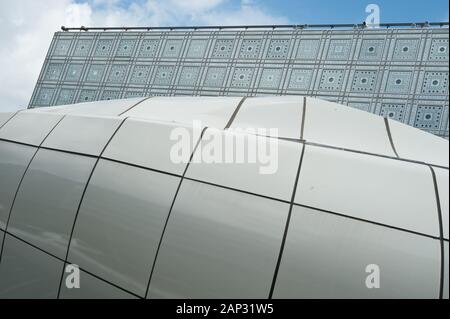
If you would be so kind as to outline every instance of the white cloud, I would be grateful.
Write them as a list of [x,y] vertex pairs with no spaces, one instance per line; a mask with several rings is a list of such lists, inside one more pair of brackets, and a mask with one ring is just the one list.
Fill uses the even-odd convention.
[[280,16],[274,16],[270,14],[261,8],[259,8],[255,2],[250,0],[242,0],[239,10],[233,11],[231,15],[230,12],[217,10],[217,11],[210,12],[202,17],[204,24],[208,24],[210,25],[217,24],[219,20],[221,25],[240,25],[245,24],[249,25],[254,24],[254,25],[261,24],[285,24],[289,23],[288,19],[284,17]]
[[0,111],[14,110],[27,107],[30,98],[38,77],[54,32],[59,30],[61,25],[70,26],[143,26],[208,25],[257,24],[288,23],[286,18],[273,16],[258,6],[255,2],[244,0],[236,7],[228,6],[230,0],[143,0],[135,2],[124,3],[119,0],[88,0],[84,2],[69,0],[15,0],[15,1],[0,1],[0,37],[1,41],[0,48]]
[[287,19],[283,17],[273,16],[253,1],[244,0],[237,6],[229,6],[229,0],[151,0],[129,1],[124,3],[119,0],[87,0],[82,3],[71,0],[15,0],[15,1],[0,1],[0,37],[1,41],[0,46],[0,111],[14,110],[27,107],[54,32],[59,30],[61,25],[70,26],[167,26],[190,25],[210,25],[257,24],[288,23]]
[[188,0],[190,1],[182,0],[169,0],[168,3],[185,12],[203,12],[214,8],[223,3],[224,3],[224,0]]

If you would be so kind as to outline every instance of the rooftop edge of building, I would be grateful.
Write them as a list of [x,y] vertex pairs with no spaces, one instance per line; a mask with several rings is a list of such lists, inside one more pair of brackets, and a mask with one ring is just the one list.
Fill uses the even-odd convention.
[[169,26],[165,27],[137,26],[103,27],[88,27],[84,26],[76,27],[69,27],[61,26],[61,30],[64,32],[77,31],[134,31],[171,30],[213,30],[236,29],[318,29],[349,29],[368,29],[391,28],[439,28],[448,27],[450,22],[430,22],[426,21],[424,22],[389,23],[382,23],[375,25],[366,24],[366,22],[353,24],[299,24],[265,25],[240,25],[208,26]]

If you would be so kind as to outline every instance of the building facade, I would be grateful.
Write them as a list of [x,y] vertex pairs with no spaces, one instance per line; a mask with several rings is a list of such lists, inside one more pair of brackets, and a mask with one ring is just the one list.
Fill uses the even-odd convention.
[[448,77],[449,73],[449,43],[448,23],[442,27],[397,27],[370,29],[358,27],[348,28],[308,28],[302,27],[278,28],[261,28],[159,29],[144,31],[100,31],[56,32],[29,105],[30,108],[100,100],[148,96],[246,96],[269,95],[303,95],[320,98],[354,107],[402,122],[448,139],[449,117]]
[[[392,120],[319,99],[294,96],[290,97],[157,97],[102,101],[0,114],[0,298],[233,298],[424,298],[428,299],[449,298],[449,144],[446,140]],[[264,159],[239,161],[208,161],[202,156],[217,152],[209,146],[214,139],[240,140],[246,151],[260,151],[257,139],[265,145],[275,143],[275,149],[265,153],[277,169],[265,175],[259,172],[270,163]],[[173,161],[173,147],[180,143],[171,134],[182,127],[189,132],[193,142],[188,144],[186,161]],[[244,133],[236,128],[279,128],[277,133],[257,137],[250,131]],[[381,280],[377,290],[366,282],[373,267],[378,267]],[[66,284],[72,273],[67,266],[79,268],[79,289]],[[223,154],[234,156],[240,148],[224,143]],[[204,134],[194,134],[193,120],[202,120]]]

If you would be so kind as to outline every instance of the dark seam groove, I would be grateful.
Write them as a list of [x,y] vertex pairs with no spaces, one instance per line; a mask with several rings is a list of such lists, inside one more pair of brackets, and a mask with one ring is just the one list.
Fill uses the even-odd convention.
[[386,130],[389,140],[391,147],[394,153],[397,158],[400,158],[397,152],[394,144],[393,139],[390,128],[388,119],[385,117],[384,116],[384,121]]
[[6,122],[1,125],[0,124],[0,129],[2,128],[10,121],[21,111],[23,110],[18,110],[20,111],[16,111],[10,118],[8,118]]
[[[51,257],[56,259],[61,262],[65,263],[64,259],[61,258],[39,247],[16,235],[9,232],[7,232],[8,236],[12,237],[21,242]],[[127,293],[136,296],[134,297],[142,298],[142,297],[132,292],[113,283],[81,267],[78,267],[80,270],[102,281],[123,291]]]
[[80,156],[91,158],[97,158],[97,156],[95,155],[82,153],[74,151],[67,150],[63,149],[59,149],[51,147],[42,146],[40,149],[57,152],[63,153]]
[[167,216],[165,221],[159,242],[156,250],[154,259],[152,265],[145,293],[145,298],[147,298],[149,290],[157,259],[162,242],[168,223],[170,217],[176,200],[183,181],[185,177],[185,175],[192,160],[196,150],[201,142],[203,136],[205,131],[206,131],[207,127],[203,128],[203,129],[201,134],[192,152],[188,162],[184,170],[177,188],[173,199]]
[[339,150],[341,151],[353,153],[365,155],[376,157],[389,159],[403,162],[416,164],[437,167],[435,168],[440,168],[444,169],[449,170],[449,167],[442,166],[440,165],[427,163],[415,160],[407,159],[398,157],[394,157],[386,155],[379,154],[356,150],[350,149],[334,146],[312,142],[304,141],[297,141],[300,143],[304,143],[302,144],[330,149]]
[[26,146],[32,147],[36,148],[40,146],[38,145],[36,145],[23,142],[16,141],[3,138],[0,138],[0,141],[14,144]]
[[11,204],[5,227],[3,237],[3,241],[0,250],[0,264],[2,260],[2,259],[5,242],[6,236],[12,213],[16,200],[18,194],[21,187],[23,181],[30,166],[38,152],[41,148],[42,145],[48,137],[65,117],[65,115],[63,115],[57,122],[53,127],[45,136],[41,142],[38,147],[35,147],[35,150],[23,173],[21,177]]
[[205,181],[190,177],[184,177],[184,179],[196,182],[203,184],[221,188],[242,193],[249,195],[255,196],[279,202],[290,204],[290,201],[274,197],[269,196],[248,191],[233,187],[223,185],[214,183],[212,182]]
[[224,129],[227,129],[231,127],[232,123],[237,115],[241,107],[247,98],[248,97],[243,97],[238,104],[231,117],[226,125]]
[[103,148],[101,152],[97,157],[96,162],[95,162],[88,178],[84,187],[77,209],[69,238],[66,251],[62,273],[60,279],[60,283],[58,289],[57,298],[59,299],[60,295],[62,282],[63,280],[69,252],[70,246],[74,231],[76,222],[79,214],[80,209],[90,181],[102,155],[116,134],[128,118],[129,117],[125,117],[120,123],[107,142]]
[[34,248],[35,249],[40,251],[58,260],[63,262],[64,261],[63,259],[59,257],[32,243],[24,239],[23,239],[19,236],[7,231],[7,235],[16,239]]
[[149,97],[147,97],[139,101],[130,107],[128,108],[124,111],[118,114],[118,116],[120,116],[126,113],[138,105],[147,100],[151,98],[151,96]]
[[445,269],[444,260],[444,250],[443,231],[443,227],[442,212],[440,203],[440,199],[437,182],[436,175],[434,169],[430,166],[431,173],[432,175],[435,193],[436,202],[438,215],[440,239],[440,248],[441,258],[440,268],[441,266],[440,275],[439,300],[443,298],[444,272],[444,267]]
[[178,177],[182,177],[182,175],[177,174],[164,171],[157,169],[155,169],[140,165],[126,162],[119,160],[107,157],[102,156],[101,159],[111,162],[128,166],[145,170],[171,176]]
[[302,207],[321,212],[331,214],[337,216],[354,220],[379,226],[380,226],[408,233],[432,239],[438,240],[441,238],[426,234],[407,229],[382,223],[369,220],[353,216],[336,212],[307,205],[300,204],[298,203],[294,203],[295,207],[296,206]]
[[288,215],[287,216],[284,232],[278,257],[274,273],[270,289],[268,299],[272,299],[273,294],[278,274],[285,245],[289,228],[290,221],[292,213],[293,206],[296,192],[303,160],[306,146],[304,145],[301,153],[298,167],[295,181],[291,198]]
[[[101,277],[81,267],[78,267],[80,270],[110,285],[123,291],[140,299],[142,299],[142,296],[139,296],[139,295],[120,286]],[[70,261],[67,261],[68,264],[71,264]]]
[[303,111],[301,123],[300,140],[301,141],[305,140],[304,139],[304,131],[305,123],[306,113],[306,109],[307,99],[305,95],[303,98]]

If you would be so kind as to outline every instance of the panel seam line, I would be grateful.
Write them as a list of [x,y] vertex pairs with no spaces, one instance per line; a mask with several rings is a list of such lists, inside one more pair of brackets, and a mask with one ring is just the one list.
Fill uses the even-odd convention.
[[305,125],[306,109],[307,99],[305,95],[303,98],[303,111],[301,123],[300,140],[303,141],[304,141],[304,129]]
[[83,201],[88,187],[93,175],[100,160],[103,154],[116,134],[128,118],[129,117],[125,117],[120,123],[111,136],[107,142],[98,156],[93,166],[85,185],[80,199],[77,208],[72,226],[71,231],[68,242],[62,271],[59,284],[57,295],[57,299],[59,299],[61,291],[61,287],[64,276],[65,270],[67,264],[70,247],[77,220],[81,207]]
[[392,135],[389,123],[388,118],[384,117],[384,121],[386,130],[391,147],[394,153],[397,158],[400,158],[395,147],[395,146]]
[[202,140],[204,134],[208,127],[204,127],[198,140],[196,144],[193,149],[192,153],[180,179],[173,199],[167,216],[165,221],[158,245],[156,250],[155,255],[150,272],[149,277],[146,288],[145,295],[144,297],[147,298],[149,291],[150,286],[156,264],[157,259],[167,227],[169,220],[171,215],[180,189],[190,164],[191,163],[195,153]]
[[294,185],[290,203],[289,210],[287,217],[284,231],[282,239],[279,253],[270,289],[268,299],[272,299],[279,270],[287,238],[292,212],[294,205],[294,201],[297,189],[300,174],[304,156],[306,147],[306,145],[304,145],[300,156],[299,163],[297,171]]
[[[7,233],[14,206],[23,181],[34,159],[44,143],[48,137],[65,117],[66,117],[66,115],[62,115],[62,116],[52,128],[45,136],[41,142],[37,147],[34,146],[32,147],[36,148],[23,173],[21,177],[11,204],[11,206],[9,210],[8,218],[7,218],[4,231],[2,244],[0,250],[0,263],[1,263],[3,255],[4,247],[6,239],[6,233]],[[16,114],[20,112],[19,110]]]
[[19,112],[23,111],[24,110],[19,110],[17,111],[11,116],[6,120],[6,122],[1,125],[0,124],[0,129],[1,129],[16,116]]
[[135,107],[151,98],[153,97],[151,96],[149,97],[147,97],[139,101],[130,107],[128,108],[124,111],[118,114],[118,116],[121,116],[131,110]]
[[229,120],[224,129],[226,130],[226,129],[230,128],[241,107],[247,98],[248,97],[243,97],[238,104],[232,115]]
[[441,208],[439,192],[437,182],[436,175],[434,169],[430,166],[429,166],[432,176],[435,194],[435,198],[436,202],[438,217],[439,229],[440,239],[439,237],[440,245],[440,280],[439,295],[439,299],[443,299],[444,272],[445,265],[444,264],[444,256],[443,225],[442,212]]
[[[29,246],[45,254],[50,257],[55,259],[63,263],[64,263],[64,259],[61,258],[30,242],[24,239],[19,236],[12,233],[8,231],[7,234],[12,237],[24,244]],[[78,267],[80,270],[100,280],[129,294],[142,299],[142,297],[122,287],[103,278],[81,267]]]

